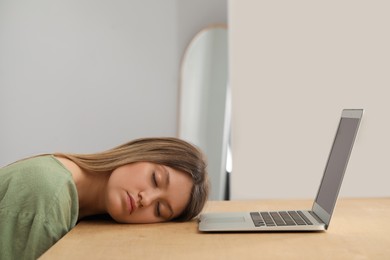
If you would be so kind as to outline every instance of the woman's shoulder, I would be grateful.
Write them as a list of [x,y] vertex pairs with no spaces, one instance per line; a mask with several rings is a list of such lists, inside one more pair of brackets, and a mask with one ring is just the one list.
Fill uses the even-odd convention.
[[51,155],[35,157],[23,160],[10,165],[0,170],[2,181],[0,185],[0,200],[2,200],[2,206],[5,203],[11,203],[31,205],[33,209],[50,207],[53,202],[53,204],[68,201],[77,201],[77,191],[71,175],[68,170]]
[[44,155],[42,156],[32,157],[27,159],[21,160],[0,169],[0,175],[4,178],[20,179],[24,181],[34,179],[65,179],[63,180],[71,179],[71,173],[52,155]]

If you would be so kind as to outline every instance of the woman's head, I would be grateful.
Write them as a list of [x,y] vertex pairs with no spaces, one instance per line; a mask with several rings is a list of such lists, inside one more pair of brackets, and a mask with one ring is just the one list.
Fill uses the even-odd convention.
[[69,154],[63,155],[76,163],[82,168],[90,172],[107,172],[111,173],[115,170],[123,166],[140,162],[146,162],[158,165],[162,165],[172,169],[176,172],[182,173],[190,177],[192,184],[188,198],[188,202],[180,214],[176,214],[174,219],[180,221],[185,221],[191,219],[200,213],[207,199],[209,189],[205,159],[201,151],[194,146],[182,140],[175,138],[144,138],[132,141],[107,151],[99,153],[86,155],[71,155]]

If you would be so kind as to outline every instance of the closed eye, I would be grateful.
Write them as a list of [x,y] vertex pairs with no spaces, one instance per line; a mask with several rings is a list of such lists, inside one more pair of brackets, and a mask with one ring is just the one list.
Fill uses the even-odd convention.
[[157,202],[156,207],[156,215],[159,217],[161,217],[160,206],[160,202]]
[[156,176],[155,172],[153,172],[152,177],[152,181],[154,186],[157,187],[158,187],[157,179]]
[[[157,189],[158,185],[156,174],[154,171],[152,175],[152,180],[153,184]],[[160,206],[160,202],[157,202],[156,205],[156,213],[157,217],[161,217]]]

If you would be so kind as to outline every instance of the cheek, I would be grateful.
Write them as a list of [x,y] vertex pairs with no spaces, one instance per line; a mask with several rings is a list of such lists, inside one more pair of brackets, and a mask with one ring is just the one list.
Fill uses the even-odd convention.
[[114,220],[118,222],[123,223],[123,215],[124,215],[122,202],[118,192],[113,192],[112,190],[108,190],[108,191],[105,197],[105,202],[106,204],[107,212]]

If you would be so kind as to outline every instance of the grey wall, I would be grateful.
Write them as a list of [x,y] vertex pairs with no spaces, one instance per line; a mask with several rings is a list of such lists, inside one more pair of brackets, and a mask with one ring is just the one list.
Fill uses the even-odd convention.
[[93,152],[103,150],[135,138],[150,136],[176,136],[177,126],[178,92],[180,61],[186,47],[194,35],[206,25],[227,22],[227,1],[181,1],[177,0],[155,1],[94,1],[90,0],[74,1],[54,1],[0,0],[0,166],[23,157],[39,153],[60,151],[65,152]]

